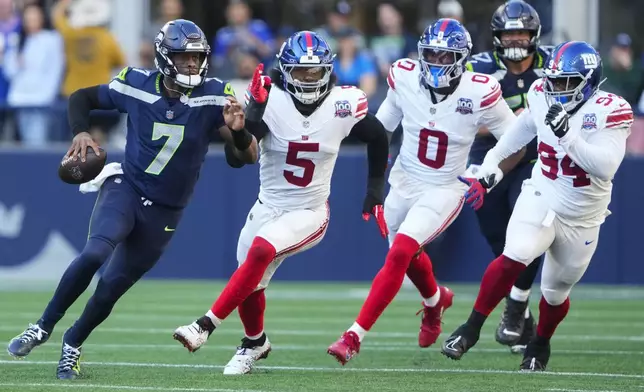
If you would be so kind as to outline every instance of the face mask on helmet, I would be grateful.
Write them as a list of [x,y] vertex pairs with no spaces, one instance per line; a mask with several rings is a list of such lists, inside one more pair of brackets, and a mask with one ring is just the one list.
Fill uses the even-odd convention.
[[501,57],[505,58],[511,61],[521,61],[529,57],[536,49],[536,36],[532,31],[524,30],[506,30],[494,34],[494,43]]
[[[159,67],[159,61],[155,57],[155,63],[165,76],[171,79],[178,85],[182,87],[189,88],[198,87],[204,83],[206,74],[208,69],[208,54],[207,49],[201,50],[174,51],[169,51],[164,47],[157,47],[157,52],[162,56],[165,63],[164,67]],[[204,45],[196,43],[191,45]]]
[[582,103],[586,101],[592,93],[590,88],[585,79],[580,76],[576,75],[574,76],[548,76],[544,78],[544,90],[547,102],[551,105],[557,102],[561,103],[566,111],[570,112],[577,108]]
[[319,65],[281,65],[280,66],[288,90],[296,99],[305,104],[313,104],[322,98],[329,90],[329,84],[332,73],[333,66],[331,64]]
[[446,48],[439,48],[427,46],[421,46],[419,49],[419,58],[423,72],[422,74],[427,84],[431,87],[437,89],[449,87],[451,82],[461,76],[464,68],[463,63],[465,58],[464,54],[459,51],[453,51]]

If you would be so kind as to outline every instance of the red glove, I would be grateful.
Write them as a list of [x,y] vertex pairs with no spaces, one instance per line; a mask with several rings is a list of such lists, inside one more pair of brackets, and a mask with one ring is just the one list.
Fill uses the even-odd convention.
[[248,89],[253,99],[259,104],[263,104],[267,101],[270,88],[272,82],[270,77],[262,75],[264,66],[260,63],[256,68],[253,75],[251,82]]
[[458,175],[458,179],[465,184],[469,185],[469,189],[465,192],[465,202],[471,206],[475,211],[481,208],[484,201],[484,197],[487,192],[486,187],[478,179],[474,178],[466,178]]
[[362,216],[365,221],[369,221],[371,215],[374,216],[379,229],[380,233],[383,238],[387,239],[389,233],[386,222],[384,216],[384,209],[382,204],[378,204],[373,207],[371,213],[363,212]]

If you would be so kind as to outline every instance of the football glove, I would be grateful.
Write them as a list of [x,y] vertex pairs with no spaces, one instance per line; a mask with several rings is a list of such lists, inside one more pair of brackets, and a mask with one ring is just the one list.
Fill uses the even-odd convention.
[[469,186],[469,187],[465,194],[465,202],[472,207],[475,211],[481,208],[484,202],[485,194],[491,190],[495,185],[499,183],[503,176],[503,172],[498,167],[495,169],[487,168],[483,166],[472,167],[473,165],[471,165],[463,176],[458,176],[458,180]]
[[561,138],[565,135],[569,128],[569,120],[570,116],[565,110],[563,106],[560,102],[555,102],[549,109],[546,115],[545,120],[545,125],[549,126],[557,138]]
[[363,220],[369,221],[371,215],[373,215],[378,226],[381,236],[386,239],[389,233],[384,216],[383,198],[384,178],[370,178],[369,181],[367,194],[364,200],[362,214]]
[[246,118],[248,121],[257,122],[261,122],[267,103],[272,81],[270,77],[262,75],[263,71],[263,64],[260,63],[256,68],[246,93],[248,101],[245,112]]

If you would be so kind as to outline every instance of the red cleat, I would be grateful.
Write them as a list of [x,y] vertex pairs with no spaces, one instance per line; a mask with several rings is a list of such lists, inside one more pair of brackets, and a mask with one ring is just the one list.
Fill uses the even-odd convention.
[[344,366],[349,360],[359,353],[360,347],[360,342],[358,336],[353,331],[344,332],[340,339],[334,343],[327,349],[327,353],[335,357],[340,364]]
[[418,340],[419,346],[425,348],[430,346],[436,342],[441,332],[441,322],[442,316],[445,310],[452,306],[454,294],[448,287],[439,286],[440,298],[438,304],[434,307],[429,307],[423,304],[423,308],[417,314],[423,313]]

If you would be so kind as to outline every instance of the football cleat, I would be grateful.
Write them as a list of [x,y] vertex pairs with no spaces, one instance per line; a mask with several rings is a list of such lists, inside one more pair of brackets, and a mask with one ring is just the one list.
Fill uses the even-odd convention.
[[80,367],[81,347],[73,347],[63,341],[63,345],[61,355],[57,369],[57,378],[60,379],[72,380],[80,376]]
[[478,331],[466,323],[457,328],[448,338],[443,344],[441,350],[442,354],[454,360],[460,360],[465,353],[476,344],[479,339],[480,330]]
[[49,338],[49,334],[41,328],[39,325],[29,324],[29,327],[22,333],[11,340],[7,348],[7,352],[12,356],[18,358],[24,358],[36,347],[46,342]]
[[430,346],[436,342],[441,332],[441,322],[442,316],[445,310],[452,306],[454,294],[448,287],[439,287],[440,293],[440,299],[436,306],[430,307],[423,304],[423,308],[417,314],[423,313],[421,323],[418,339],[419,346],[425,348]]
[[272,348],[270,342],[264,333],[260,339],[252,340],[246,337],[242,339],[242,345],[238,346],[235,354],[229,362],[225,365],[223,372],[224,375],[240,375],[250,373],[258,360],[267,358]]
[[355,332],[351,331],[346,331],[348,332],[344,332],[341,338],[334,343],[327,349],[327,353],[335,357],[338,362],[343,366],[356,355],[359,353],[360,347],[360,343],[359,338]]
[[532,314],[529,310],[529,317],[525,319],[524,324],[523,332],[518,342],[514,345],[510,347],[511,352],[515,354],[523,354],[525,351],[528,343],[533,339],[536,334],[536,324]]
[[205,316],[188,325],[179,327],[174,331],[173,338],[181,343],[192,353],[196,352],[199,348],[205,344],[214,328],[210,319]]
[[502,345],[511,346],[518,344],[517,342],[521,339],[525,323],[525,313],[529,302],[519,302],[507,296],[506,305],[502,314],[501,319],[496,331],[495,336],[496,341]]
[[519,370],[527,372],[545,371],[550,357],[550,342],[538,338],[534,338],[528,344],[526,348],[522,362]]

